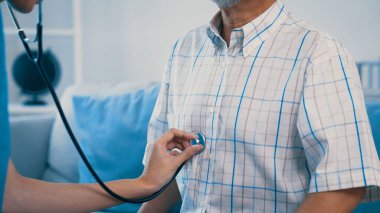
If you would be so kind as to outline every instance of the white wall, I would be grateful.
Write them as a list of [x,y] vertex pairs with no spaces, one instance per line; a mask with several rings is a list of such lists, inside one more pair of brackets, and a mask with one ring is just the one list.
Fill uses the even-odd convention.
[[[208,23],[218,8],[209,0],[157,0],[153,1],[121,0],[82,0],[83,20],[83,28],[84,80],[89,81],[118,80],[160,80],[164,68],[164,64],[173,41],[188,30],[197,26]],[[295,15],[303,18],[323,29],[340,39],[357,60],[376,60],[380,58],[380,0],[287,0],[289,10]]]
[[324,29],[331,34],[339,39],[343,44],[354,56],[356,60],[380,60],[380,0],[288,0],[288,10],[291,10],[293,14],[306,20],[313,24],[319,28]]
[[83,22],[83,56],[84,78],[86,81],[127,79],[131,81],[136,80],[148,79],[153,80],[160,80],[164,67],[165,60],[169,54],[172,43],[182,34],[188,30],[208,22],[210,18],[217,10],[216,6],[210,1],[206,0],[156,0],[152,1],[122,0],[82,0]]

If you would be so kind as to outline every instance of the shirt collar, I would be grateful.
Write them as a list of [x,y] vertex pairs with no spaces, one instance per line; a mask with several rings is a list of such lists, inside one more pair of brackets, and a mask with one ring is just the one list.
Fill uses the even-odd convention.
[[[242,27],[233,30],[243,30],[243,42],[242,46],[243,50],[243,56],[246,57],[262,43],[275,29],[277,29],[284,20],[286,16],[286,12],[284,10],[285,4],[283,0],[277,0],[274,4],[261,15]],[[209,27],[209,31],[208,35],[214,44],[218,45],[216,38],[217,36],[221,39],[220,35],[221,19],[221,12],[219,11],[213,18],[210,22]]]

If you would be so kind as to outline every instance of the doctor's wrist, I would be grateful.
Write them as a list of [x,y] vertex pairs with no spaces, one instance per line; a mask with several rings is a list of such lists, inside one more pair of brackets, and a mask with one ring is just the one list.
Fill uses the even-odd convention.
[[139,194],[142,196],[140,197],[145,197],[149,196],[154,193],[161,188],[160,187],[158,184],[151,181],[143,175],[136,179],[135,178],[135,183],[138,189],[140,189]]
[[[151,195],[152,194],[156,191],[157,191],[155,186],[150,182],[146,181],[144,178],[140,177],[139,178],[133,179],[126,179],[109,182],[107,182],[107,185],[118,194],[119,194],[124,197],[132,199],[139,199],[144,198]],[[105,193],[102,189],[100,190],[104,193]],[[99,186],[95,186],[98,187],[99,189]]]

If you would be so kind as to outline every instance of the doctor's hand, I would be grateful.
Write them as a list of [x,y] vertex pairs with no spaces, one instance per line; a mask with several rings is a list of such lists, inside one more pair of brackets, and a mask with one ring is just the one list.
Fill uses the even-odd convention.
[[[146,165],[143,174],[139,177],[146,185],[150,189],[152,193],[155,192],[168,183],[182,163],[189,159],[194,155],[198,153],[203,149],[202,145],[191,145],[191,140],[196,138],[196,136],[190,133],[189,133],[175,129],[171,129],[170,131],[165,134],[155,143],[151,145],[152,146],[147,148],[151,150],[151,155],[149,160]],[[174,151],[168,151],[177,148],[183,152],[179,153]]]
[[[122,202],[110,196],[97,184],[58,184],[41,181],[23,177],[19,174],[10,159],[5,194],[3,212],[37,212],[41,213],[60,212],[89,212],[98,211],[122,203]],[[143,198],[151,195],[167,184],[173,176],[180,165],[202,149],[201,145],[190,146],[190,140],[196,137],[192,134],[177,130],[172,129],[161,137],[156,143],[149,147],[151,156],[145,167],[143,174],[138,179],[126,179],[110,181],[106,183],[114,192],[128,198]],[[175,148],[182,150],[178,155],[168,151]],[[0,213],[2,211],[0,206]]]

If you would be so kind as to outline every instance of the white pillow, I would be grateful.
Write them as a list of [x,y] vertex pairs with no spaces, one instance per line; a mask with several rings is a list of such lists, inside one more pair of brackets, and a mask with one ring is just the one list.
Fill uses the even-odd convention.
[[[50,139],[50,145],[48,155],[48,166],[43,176],[43,180],[54,182],[77,182],[78,178],[77,163],[79,155],[75,152],[75,148],[70,139],[61,119],[57,113],[53,126]],[[62,108],[66,115],[67,119],[73,130],[76,134],[75,128],[76,129],[72,111],[72,104],[71,100],[75,87],[73,86],[67,89],[61,99]]]

